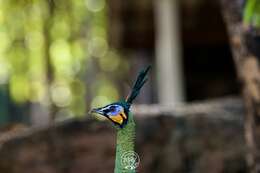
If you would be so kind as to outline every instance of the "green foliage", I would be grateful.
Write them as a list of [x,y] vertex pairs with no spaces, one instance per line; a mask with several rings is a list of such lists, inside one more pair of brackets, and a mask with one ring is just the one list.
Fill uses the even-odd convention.
[[[107,75],[112,76],[119,73],[115,70],[120,67],[123,61],[118,55],[116,51],[109,48],[107,40],[106,0],[68,0],[64,1],[60,0],[23,0],[19,1],[9,0],[0,0],[0,84],[8,84],[11,97],[16,103],[35,102],[47,105],[51,104],[56,106],[60,110],[68,114],[79,115],[84,115],[86,106],[91,104],[98,105],[104,102],[110,102],[118,99],[118,90],[111,80],[105,80]],[[90,82],[86,81],[86,72],[94,63],[100,73]],[[87,95],[94,98],[92,103],[85,103]]]
[[256,0],[247,0],[246,3],[244,10],[243,16],[243,20],[244,24],[248,25],[248,26],[250,25],[254,27],[260,27],[260,1]]

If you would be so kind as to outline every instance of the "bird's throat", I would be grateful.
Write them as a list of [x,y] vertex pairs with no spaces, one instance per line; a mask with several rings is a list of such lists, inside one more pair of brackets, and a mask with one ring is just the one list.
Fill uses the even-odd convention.
[[116,155],[115,169],[114,172],[117,173],[122,173],[120,172],[129,173],[135,173],[135,170],[127,169],[126,168],[127,165],[123,165],[122,163],[123,155],[130,152],[134,153],[134,149],[135,133],[135,124],[132,113],[130,111],[129,113],[128,122],[123,128],[119,129],[117,129]]

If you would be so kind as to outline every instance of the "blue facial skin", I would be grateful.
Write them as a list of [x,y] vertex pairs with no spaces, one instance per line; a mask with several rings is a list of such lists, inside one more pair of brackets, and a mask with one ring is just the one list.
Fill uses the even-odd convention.
[[120,105],[116,104],[111,104],[109,105],[108,105],[104,107],[96,109],[95,110],[96,112],[101,114],[105,116],[115,116],[117,115],[125,109]]
[[107,106],[107,109],[110,111],[106,114],[110,116],[115,116],[119,114],[119,113],[123,111],[123,107],[119,105],[114,105],[116,104]]

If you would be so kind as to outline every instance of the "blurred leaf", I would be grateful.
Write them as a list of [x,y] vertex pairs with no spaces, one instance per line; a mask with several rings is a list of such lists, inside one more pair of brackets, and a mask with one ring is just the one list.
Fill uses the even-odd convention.
[[246,5],[244,9],[243,19],[244,23],[248,25],[248,23],[249,25],[252,19],[252,15],[253,16],[256,4],[256,0],[247,0],[246,3]]

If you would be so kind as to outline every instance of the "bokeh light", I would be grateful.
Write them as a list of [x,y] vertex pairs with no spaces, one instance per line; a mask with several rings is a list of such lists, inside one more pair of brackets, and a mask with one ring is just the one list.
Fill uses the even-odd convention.
[[88,46],[88,50],[90,55],[96,57],[102,57],[106,54],[108,47],[107,43],[105,39],[101,37],[95,37],[90,40],[89,41]]
[[[117,69],[123,62],[117,52],[109,47],[108,42],[106,6],[105,0],[47,1],[40,0],[28,1],[6,1],[0,0],[0,87],[7,87],[11,100],[15,104],[19,105],[31,103],[43,105],[44,108],[52,109],[55,106],[55,115],[49,115],[60,121],[63,113],[66,118],[66,116],[85,116],[88,108],[92,106],[104,104],[119,98],[119,93],[117,87],[113,84],[121,74],[117,74]],[[87,74],[89,67],[93,67],[94,65],[100,75],[97,79]],[[108,76],[115,76],[111,82]],[[88,98],[93,98],[92,103]]]
[[59,84],[54,84],[51,89],[51,98],[54,104],[59,107],[64,107],[68,106],[71,102],[71,96],[72,98],[70,89],[67,84],[57,83]]
[[105,0],[86,0],[86,5],[89,10],[93,12],[97,12],[102,10],[105,6]]

